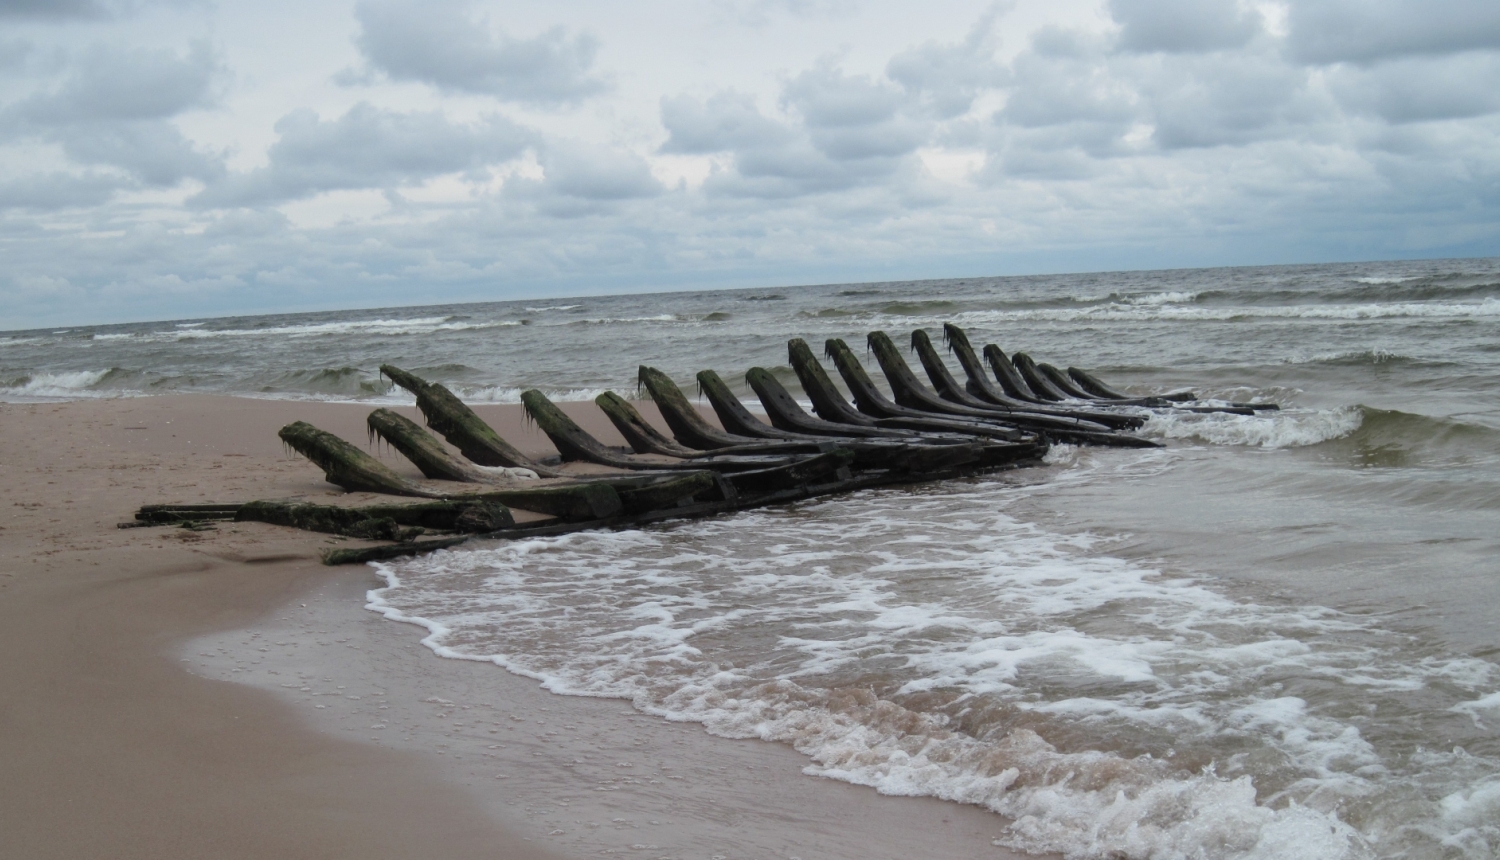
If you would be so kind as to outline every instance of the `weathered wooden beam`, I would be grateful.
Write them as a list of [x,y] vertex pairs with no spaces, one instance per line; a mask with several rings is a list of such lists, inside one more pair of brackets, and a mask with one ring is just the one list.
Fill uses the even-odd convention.
[[1038,403],[1047,402],[1031,390],[1027,383],[1016,370],[1008,356],[995,344],[988,344],[983,347],[983,355],[995,376],[1007,394],[1018,399]]
[[766,424],[748,411],[716,372],[710,369],[701,371],[696,376],[700,390],[708,399],[726,430],[739,435],[753,438],[808,441],[806,434],[793,432]]
[[1037,367],[1035,361],[1027,354],[1023,352],[1014,352],[1011,356],[1011,363],[1024,379],[1031,390],[1043,399],[1056,402],[1071,399],[1071,396],[1047,379]]
[[645,420],[627,400],[614,392],[607,391],[595,398],[595,402],[612,422],[634,451],[643,454],[657,454],[669,456],[688,457],[701,454],[701,450],[688,448],[668,438]]
[[381,372],[415,395],[418,407],[429,425],[458,449],[469,460],[483,466],[528,468],[541,476],[555,477],[561,475],[559,471],[536,462],[512,446],[447,388],[437,383],[429,383],[407,372],[388,364],[382,364]]
[[1137,429],[1144,425],[1145,419],[1137,415],[1090,410],[1047,408],[1017,402],[1013,405],[1002,405],[981,398],[958,384],[947,368],[926,332],[920,328],[912,332],[912,343],[929,378],[942,399],[958,404],[1004,416],[1009,420],[1015,420],[1023,426],[1043,427],[1050,418],[1088,421],[1111,429]]
[[410,540],[428,530],[457,531],[469,533],[490,532],[514,525],[514,518],[508,508],[498,502],[481,500],[477,501],[441,501],[402,505],[384,505],[353,507],[269,501],[250,502],[239,507],[235,521],[253,521],[374,540]]
[[369,547],[331,549],[323,551],[321,558],[323,564],[331,566],[351,564],[360,564],[432,552],[441,549],[454,547],[467,541],[469,536],[462,536],[435,540],[410,542]]
[[431,498],[442,495],[399,475],[377,460],[341,438],[321,430],[306,422],[296,421],[283,427],[278,434],[286,444],[324,470],[325,476],[329,482],[351,491],[364,491]]
[[696,409],[672,380],[659,370],[644,365],[639,368],[638,379],[650,393],[664,419],[679,442],[690,447],[711,450],[735,447],[767,453],[786,453],[818,451],[816,444],[760,439],[728,433],[709,424]]
[[427,478],[474,483],[485,482],[485,477],[476,466],[453,455],[434,437],[414,422],[390,410],[381,408],[371,412],[367,418],[367,427],[372,438],[378,436],[411,460]]

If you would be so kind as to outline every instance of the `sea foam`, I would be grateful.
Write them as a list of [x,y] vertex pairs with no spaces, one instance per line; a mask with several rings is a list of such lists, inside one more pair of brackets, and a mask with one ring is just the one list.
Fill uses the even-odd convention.
[[564,694],[623,697],[647,713],[700,723],[716,735],[786,742],[810,757],[809,772],[904,795],[925,795],[984,806],[1012,819],[1004,845],[1077,857],[1354,857],[1386,855],[1447,857],[1444,839],[1496,845],[1500,827],[1464,816],[1489,800],[1454,794],[1500,772],[1500,763],[1477,756],[1414,756],[1424,740],[1402,721],[1413,696],[1449,698],[1452,732],[1483,736],[1463,706],[1493,696],[1496,671],[1487,662],[1453,655],[1406,655],[1406,639],[1324,607],[1257,602],[1109,555],[1099,537],[1054,534],[999,513],[1022,489],[998,481],[901,494],[871,492],[828,502],[663,528],[535,539],[379,566],[389,586],[371,593],[371,609],[429,628],[425,643],[444,656],[492,661]]

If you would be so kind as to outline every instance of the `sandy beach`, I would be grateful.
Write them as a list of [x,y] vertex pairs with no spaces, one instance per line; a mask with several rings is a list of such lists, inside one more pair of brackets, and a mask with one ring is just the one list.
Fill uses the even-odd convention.
[[[992,844],[1005,820],[983,810],[930,800],[881,797],[872,790],[802,775],[805,759],[785,746],[710,737],[699,728],[636,714],[622,701],[555,696],[492,665],[440,659],[418,643],[424,632],[364,610],[364,591],[382,584],[370,568],[324,568],[316,554],[339,539],[257,524],[223,523],[204,533],[175,528],[117,529],[141,504],[296,498],[316,500],[341,494],[311,464],[283,452],[274,431],[290,420],[304,419],[351,440],[363,440],[366,405],[183,395],[0,406],[0,431],[9,442],[0,458],[0,683],[6,691],[0,716],[7,752],[0,760],[0,853],[7,857],[538,857],[614,853],[645,857],[1012,857]],[[479,412],[516,445],[537,454],[551,450],[539,431],[525,426],[517,407],[488,406]],[[569,408],[607,441],[613,433],[592,408]],[[392,456],[391,466],[417,474]]]

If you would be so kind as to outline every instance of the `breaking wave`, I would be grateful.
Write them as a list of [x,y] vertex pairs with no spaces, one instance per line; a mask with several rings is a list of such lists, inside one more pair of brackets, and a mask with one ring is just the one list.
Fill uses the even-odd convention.
[[1283,410],[1246,415],[1216,413],[1156,412],[1139,432],[1145,437],[1160,440],[1183,440],[1210,444],[1272,448],[1285,448],[1311,446],[1349,435],[1361,426],[1365,413],[1360,407],[1346,407],[1330,410]]
[[22,375],[5,381],[0,386],[0,400],[24,401],[29,400],[62,400],[88,398],[130,396],[133,392],[106,385],[110,381],[116,379],[123,373],[118,369],[63,372],[46,372]]

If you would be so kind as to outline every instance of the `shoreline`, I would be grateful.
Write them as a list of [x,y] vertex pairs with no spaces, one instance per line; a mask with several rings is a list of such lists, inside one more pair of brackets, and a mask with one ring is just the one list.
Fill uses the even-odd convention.
[[[7,800],[0,807],[5,856],[24,857],[498,856],[523,860],[615,850],[638,856],[770,856],[877,857],[1018,856],[990,844],[1006,822],[988,811],[925,798],[888,798],[868,789],[800,774],[805,758],[784,745],[714,738],[698,727],[631,712],[624,701],[558,696],[492,665],[441,659],[418,644],[419,632],[365,610],[359,592],[378,583],[369,568],[323,568],[316,553],[344,540],[253,523],[221,523],[215,531],[114,528],[142,504],[342,496],[309,462],[283,455],[275,429],[300,418],[357,441],[370,405],[201,395],[164,396],[0,405],[0,430],[10,442],[0,457],[0,653],[0,682],[7,690],[0,729],[20,750],[0,759]],[[433,697],[473,708],[490,701],[495,723],[541,728],[511,750],[506,781],[476,774],[475,762],[489,763],[489,730],[470,738],[433,713]],[[513,405],[479,405],[475,409],[517,446],[539,454],[551,448]],[[345,709],[310,707],[305,682],[342,677],[382,690],[381,704],[332,695]],[[360,708],[383,710],[387,730],[352,732],[336,718],[371,717]],[[614,430],[595,409],[574,416],[607,442]],[[303,648],[246,643],[250,630],[301,642]],[[642,779],[646,763],[618,766],[649,749],[657,777]],[[568,741],[548,727],[562,713],[576,729]],[[272,671],[312,672],[294,690]],[[220,654],[186,664],[211,647]],[[340,655],[291,656],[313,649]]]

